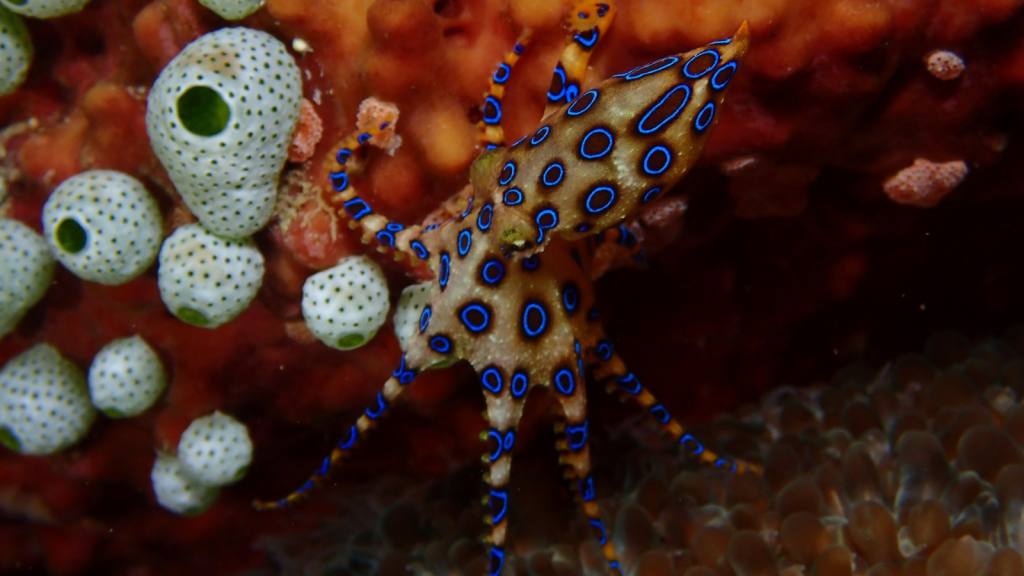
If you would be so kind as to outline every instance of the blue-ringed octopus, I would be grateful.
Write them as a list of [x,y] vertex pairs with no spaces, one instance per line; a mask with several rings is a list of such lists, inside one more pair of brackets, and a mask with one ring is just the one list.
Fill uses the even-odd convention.
[[568,470],[583,511],[612,568],[620,572],[614,548],[599,515],[591,472],[585,386],[588,376],[638,403],[670,436],[701,461],[738,473],[761,473],[757,464],[720,457],[695,439],[638,380],[614,350],[597,316],[592,280],[594,246],[599,242],[616,242],[639,257],[642,249],[629,224],[638,213],[677,183],[698,159],[714,127],[728,86],[749,46],[749,29],[745,21],[733,36],[686,53],[669,56],[614,76],[581,93],[589,58],[616,14],[613,2],[586,0],[575,7],[567,22],[572,36],[554,72],[541,125],[533,133],[506,147],[501,126],[503,89],[531,36],[526,29],[494,74],[482,107],[481,138],[485,150],[470,168],[471,193],[463,210],[440,224],[403,226],[374,211],[349,182],[346,164],[353,154],[394,123],[393,117],[351,134],[336,147],[330,181],[352,226],[399,257],[425,261],[434,275],[428,302],[419,318],[418,331],[383,389],[302,488],[280,500],[254,503],[260,509],[280,508],[301,499],[343,459],[422,370],[467,360],[477,372],[486,400],[488,452],[490,576],[499,576],[504,562],[512,450],[526,397],[533,387],[550,387],[561,419],[560,461]]

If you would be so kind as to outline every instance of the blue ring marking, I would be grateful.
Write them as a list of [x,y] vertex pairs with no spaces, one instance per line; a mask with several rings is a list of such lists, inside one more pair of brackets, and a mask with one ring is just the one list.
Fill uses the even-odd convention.
[[365,201],[360,198],[355,198],[346,202],[345,202],[343,206],[346,212],[355,220],[359,220],[367,215],[372,213],[372,210]]
[[508,79],[510,74],[511,68],[505,63],[501,63],[497,68],[492,77],[493,81],[498,84],[504,84]]
[[[490,313],[484,306],[477,304],[471,304],[464,307],[460,313],[460,318],[462,322],[471,333],[480,333],[488,327],[490,320]],[[468,316],[472,312],[477,312],[483,315],[483,319],[476,323]]]
[[565,95],[565,90],[567,78],[563,67],[560,62],[556,66],[553,72],[552,87],[555,83],[555,77],[560,78],[559,85],[560,87],[557,93],[552,92],[550,87],[547,95],[549,102],[554,103],[560,102]]
[[[573,101],[566,111],[569,116],[578,116],[585,113],[591,108],[598,98],[599,93],[595,90],[590,90]],[[582,104],[583,108],[579,109]]]
[[542,126],[534,135],[530,140],[530,144],[535,146],[539,144],[544,141],[550,132],[550,126]]
[[492,489],[490,492],[490,503],[492,522],[496,524],[503,520],[508,508],[508,494],[503,490],[496,490]]
[[401,384],[406,385],[410,383],[416,377],[416,370],[411,370],[406,368],[406,357],[404,353],[401,358],[400,365],[393,371],[392,376],[398,379]]
[[457,249],[460,257],[465,257],[468,253],[472,245],[472,234],[469,229],[464,229],[458,234]]
[[426,232],[429,232],[433,230],[438,228],[441,224],[432,224],[428,226],[422,231]]
[[[492,366],[487,368],[482,372],[480,377],[482,386],[494,394],[500,394],[503,384],[503,379],[501,374],[497,368]],[[499,439],[499,448],[500,446],[500,437]]]
[[379,126],[379,129],[382,131],[386,129],[391,125],[390,122],[384,121],[386,122],[382,122]]
[[709,42],[708,45],[725,45],[731,43],[732,39],[731,38],[727,38],[725,39]]
[[525,48],[521,43],[517,42],[516,43],[513,48],[513,52],[517,55],[521,55],[523,52]]
[[681,444],[695,455],[698,455],[704,452],[704,448],[702,444],[697,441],[691,434],[687,433],[680,438],[680,444]]
[[517,146],[525,140],[526,140],[527,136],[524,136],[522,137],[512,144],[511,148],[515,148]]
[[494,452],[488,452],[488,461],[493,462],[499,458],[503,450],[503,442],[500,433],[493,429],[488,430],[488,444],[491,438],[496,438],[496,447]]
[[671,56],[666,58],[637,67],[625,74],[619,76],[624,77],[626,81],[631,81],[660,72],[678,63],[679,57]]
[[642,390],[642,385],[631,371],[624,376],[614,376],[613,378],[618,386],[624,391],[632,395],[638,394]]
[[563,303],[566,309],[570,313],[576,312],[579,302],[579,292],[574,283],[568,283],[563,290]]
[[[554,161],[543,171],[541,180],[544,185],[550,187],[555,186],[561,183],[564,177],[564,169],[561,163]],[[551,176],[552,171],[556,171],[556,176]]]
[[724,458],[719,458],[715,463],[716,467],[725,470],[729,472],[736,472],[736,465]]
[[358,430],[356,426],[352,425],[350,429],[348,439],[342,442],[339,442],[337,446],[339,449],[346,450],[352,447],[358,438]]
[[485,148],[486,151],[494,150],[499,148],[501,146],[495,145],[497,144],[488,143]]
[[424,260],[428,259],[429,253],[425,246],[421,242],[417,240],[410,241],[410,247],[417,257]]
[[511,450],[514,444],[515,435],[514,430],[509,430],[505,435],[503,442],[503,447],[505,451]]
[[370,134],[366,133],[361,133],[357,138],[357,142],[360,144],[364,144],[371,138]]
[[[547,311],[539,304],[535,302],[529,302],[524,308],[522,314],[522,327],[527,336],[531,337],[535,337],[543,333],[548,324],[547,317]],[[531,311],[536,311],[540,317],[540,325],[534,329],[530,327],[529,316]]]
[[388,231],[394,232],[398,232],[404,229],[404,225],[398,223],[392,222],[388,222],[385,227]]
[[351,156],[353,152],[347,148],[341,148],[338,152],[336,156],[336,160],[339,164],[344,165]]
[[[720,90],[726,87],[739,67],[735,61],[729,62],[721,66],[712,76],[710,84],[713,89]],[[724,81],[720,81],[719,76],[722,72],[728,70],[729,72]]]
[[[504,186],[511,182],[515,175],[516,171],[516,166],[514,162],[510,161],[504,165],[499,176],[499,185]],[[504,175],[506,170],[511,170],[507,178]]]
[[439,261],[439,285],[443,290],[447,285],[449,280],[450,270],[450,255],[446,252],[442,252]]
[[[694,122],[695,128],[699,131],[705,130],[710,124],[714,116],[715,108],[714,102],[708,102],[701,110],[698,114]],[[705,114],[707,114],[706,120],[705,118]]]
[[[617,197],[616,191],[612,188],[607,186],[598,186],[589,193],[585,201],[585,207],[590,214],[598,214],[605,211],[610,208],[615,201]],[[609,196],[606,202],[596,207],[592,205],[595,195],[603,191],[608,192]]]
[[569,447],[571,451],[576,452],[583,448],[587,441],[588,433],[587,428],[588,424],[586,420],[579,426],[566,426],[566,434]]
[[[576,34],[573,38],[573,40],[582,45],[584,48],[589,49],[595,45],[599,38],[599,31],[596,27],[587,31]],[[590,35],[588,37],[583,35]]]
[[524,194],[517,188],[510,188],[503,194],[503,201],[506,206],[515,206],[522,203],[524,199]]
[[590,225],[585,223],[584,223],[582,224],[581,224],[576,227],[576,231],[582,233],[586,232],[590,230]]
[[555,375],[553,379],[557,390],[563,394],[570,395],[575,391],[575,378],[570,370],[562,368]]
[[422,333],[428,327],[432,314],[432,308],[430,305],[426,305],[421,313],[419,322],[420,332]]
[[573,101],[579,94],[579,87],[574,82],[565,87],[565,91],[564,98],[567,103]]
[[653,418],[660,423],[665,424],[670,420],[670,416],[666,409],[660,404],[651,407],[649,411]]
[[535,254],[522,260],[524,269],[528,271],[533,271],[539,266],[540,262],[539,256]]
[[[601,158],[611,152],[614,145],[614,138],[610,131],[603,128],[595,128],[586,134],[582,140],[580,146],[580,153],[584,158],[589,160]],[[608,139],[608,145],[603,151],[593,154],[589,154],[586,152],[587,142],[589,138],[598,134],[604,134]]]
[[377,402],[377,408],[375,412],[372,410],[373,406],[368,406],[365,411],[365,414],[371,419],[376,419],[383,413],[387,406],[387,403],[383,397],[382,392],[378,392],[376,400]]
[[614,571],[617,576],[624,576],[623,570],[622,570],[619,561],[614,561],[609,563],[609,567]]
[[585,383],[585,378],[584,371],[583,360],[582,356],[580,352],[580,345],[578,341],[574,341],[575,355],[576,354],[578,375],[581,381]]
[[382,245],[386,246],[393,249],[395,248],[395,236],[390,232],[385,230],[381,230],[376,234],[376,238],[378,242]]
[[472,210],[473,204],[474,204],[475,196],[471,196],[468,200],[467,207],[464,212],[459,216],[460,220],[466,218]]
[[[534,219],[537,226],[539,234],[537,241],[539,245],[544,239],[544,232],[556,226],[557,226],[559,219],[558,214],[554,209],[549,208],[539,211]],[[545,224],[541,222],[542,218],[548,216],[551,220],[551,224]]]
[[317,476],[321,476],[325,475],[328,471],[330,466],[330,456],[325,457],[320,469],[317,470],[314,475]]
[[605,528],[602,522],[596,519],[590,519],[589,522],[590,526],[595,529],[594,530],[595,537],[598,541],[601,546],[605,545],[607,541],[607,533]]
[[[709,49],[701,52],[695,55],[685,63],[682,69],[683,74],[688,78],[693,79],[697,79],[705,75],[716,67],[720,60],[720,56],[716,50]],[[701,57],[708,54],[714,56],[714,60],[713,64],[701,72],[694,74],[689,71],[689,66]]]
[[609,5],[605,3],[600,3],[596,5],[598,8],[597,13],[598,17],[603,17],[607,13],[609,9]]
[[492,546],[490,550],[489,557],[488,576],[500,576],[503,567],[504,559],[504,553],[501,547]]
[[[652,107],[647,112],[641,119],[638,125],[638,130],[643,134],[649,134],[659,130],[678,116],[688,103],[691,92],[690,88],[685,84],[680,84],[670,90]],[[645,124],[650,116],[660,109],[671,96],[679,90],[685,90],[685,95],[682,101],[671,114],[661,120],[658,124],[651,128],[645,128]]]
[[627,248],[632,248],[638,243],[638,239],[634,232],[622,225],[617,227],[620,234],[619,244]]
[[659,195],[661,191],[661,187],[653,187],[644,194],[641,201],[645,203],[649,202],[655,198]]
[[342,192],[347,189],[349,182],[347,172],[342,171],[335,173],[330,173],[329,178],[333,189],[338,192]]
[[492,96],[487,96],[483,108],[483,119],[486,125],[497,125],[501,120],[502,114],[500,101]]
[[595,497],[595,493],[592,476],[589,473],[584,480],[577,480],[577,484],[581,499],[584,502],[593,500]]
[[[671,164],[672,154],[670,150],[664,146],[658,145],[649,150],[644,159],[642,166],[647,175],[654,176],[664,173]],[[664,154],[664,161],[660,168],[653,168],[650,166],[650,162],[653,155],[659,152]]]
[[436,335],[429,340],[429,347],[436,352],[442,354],[446,354],[450,352],[452,348],[452,344],[450,339],[443,335]]
[[478,215],[477,224],[478,228],[482,231],[488,230],[491,224],[491,221],[493,208],[491,204],[486,204],[481,210]]
[[492,259],[485,263],[481,270],[481,276],[485,283],[492,285],[499,283],[503,276],[504,267],[498,260]]
[[595,303],[588,312],[587,319],[593,321],[598,321],[599,317],[598,311]]
[[517,370],[513,375],[510,386],[510,390],[514,398],[519,399],[525,395],[528,389],[528,376],[523,370]]
[[613,348],[611,344],[605,341],[601,341],[596,350],[599,359],[603,361],[608,361],[611,357],[613,352]]

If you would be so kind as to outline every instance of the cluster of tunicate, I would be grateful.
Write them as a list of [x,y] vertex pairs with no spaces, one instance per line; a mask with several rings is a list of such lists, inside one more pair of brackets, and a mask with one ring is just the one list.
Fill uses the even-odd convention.
[[74,176],[65,181],[52,192],[44,207],[43,216],[44,234],[54,253],[65,267],[82,279],[103,284],[114,285],[128,282],[144,272],[154,261],[160,248],[162,233],[162,219],[156,202],[139,181],[123,173],[107,170],[92,170]]
[[89,389],[92,403],[107,416],[113,418],[124,418],[137,416],[155,403],[166,387],[167,377],[157,353],[139,335],[115,340],[103,347],[93,360],[88,376]]
[[[690,428],[696,436],[726,452],[764,462],[765,476],[738,476],[692,462],[649,435],[654,426],[641,425],[629,448],[595,446],[596,480],[601,508],[626,574],[633,576],[750,576],[754,575],[881,576],[1021,576],[1024,572],[1024,404],[1017,400],[1024,392],[1024,329],[1013,329],[1003,339],[973,344],[954,332],[939,333],[929,340],[924,354],[906,354],[881,367],[851,366],[839,372],[831,382],[804,388],[778,388],[740,419],[727,418]],[[365,517],[380,521],[344,526],[345,544],[331,549],[334,566],[352,571],[369,562],[381,575],[401,574],[409,566],[432,573],[475,573],[486,566],[485,547],[474,538],[483,531],[479,508],[466,502],[477,487],[475,471],[470,470],[432,487],[409,484],[372,488],[365,494],[335,496],[353,511],[353,524]],[[574,505],[568,498],[544,501],[543,487],[527,478],[514,479],[510,531],[518,545],[506,558],[505,574],[552,576],[602,573],[604,560],[583,520],[553,510]],[[325,566],[316,546],[289,560],[308,567]],[[269,547],[283,561],[287,546]],[[609,483],[626,481],[625,493]]]
[[249,306],[261,286],[264,270],[264,258],[251,239],[233,240],[222,238],[197,223],[180,227],[165,240],[159,254],[158,283],[161,296],[168,309],[180,319],[196,326],[214,328],[232,320]]
[[85,376],[79,368],[48,344],[39,344],[10,360],[0,371],[0,442],[10,449],[27,455],[42,455],[54,453],[75,444],[86,435],[95,417],[95,410],[90,402]]
[[11,11],[21,15],[36,18],[52,18],[78,12],[87,4],[89,0],[0,0],[0,4]]
[[144,340],[135,336],[113,341],[103,348],[94,359],[87,376],[70,360],[49,344],[38,344],[8,361],[0,371],[0,443],[17,452],[30,455],[48,455],[64,450],[84,438],[94,420],[97,407],[109,417],[122,418],[136,416],[154,404],[166,387],[166,376],[159,358]]
[[165,508],[177,513],[190,515],[200,513],[214,503],[221,487],[239,480],[245,475],[252,458],[253,446],[246,426],[231,416],[220,412],[193,420],[180,438],[176,456],[159,453],[151,473],[151,479],[158,502]]
[[406,351],[411,340],[419,333],[421,316],[423,309],[429,301],[431,282],[409,285],[401,293],[395,308],[393,319],[394,330],[401,349]]
[[364,255],[344,258],[338,265],[308,277],[303,287],[302,312],[307,325],[312,333],[328,346],[341,350],[349,350],[363,345],[373,337],[386,320],[390,306],[386,279],[379,265]]
[[21,18],[0,5],[0,95],[6,95],[17,89],[24,81],[31,63],[34,51],[31,38]]
[[238,20],[254,13],[262,6],[262,0],[200,0],[200,4],[208,8],[223,18],[229,20]]
[[0,217],[0,338],[12,331],[18,322],[30,308],[44,296],[52,278],[55,265],[53,256],[44,239],[29,227],[16,220]]
[[146,116],[147,130],[154,150],[189,209],[209,231],[230,238],[246,238],[264,226],[273,214],[279,175],[287,158],[287,148],[296,125],[302,94],[302,85],[297,66],[281,42],[265,32],[244,28],[226,28],[204,35],[187,46],[164,68],[150,91]]

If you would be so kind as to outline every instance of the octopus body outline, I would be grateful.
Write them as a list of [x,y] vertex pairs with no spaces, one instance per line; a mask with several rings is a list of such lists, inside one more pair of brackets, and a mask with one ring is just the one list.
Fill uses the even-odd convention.
[[733,36],[684,53],[666,57],[614,76],[581,93],[589,56],[614,19],[615,7],[611,0],[585,0],[574,7],[567,22],[572,36],[554,71],[543,118],[535,132],[506,147],[501,122],[504,87],[532,35],[527,28],[493,74],[482,108],[481,139],[486,151],[471,165],[471,191],[464,209],[441,223],[405,227],[375,212],[350,185],[346,164],[355,153],[396,121],[392,116],[346,137],[332,153],[336,165],[328,176],[352,228],[362,228],[364,242],[374,241],[400,258],[425,261],[434,275],[428,300],[401,361],[376,397],[316,471],[298,490],[279,500],[253,502],[257,509],[279,509],[303,499],[369,432],[420,371],[466,360],[476,369],[485,396],[488,425],[485,480],[489,485],[489,576],[499,576],[504,562],[512,451],[526,396],[533,387],[550,387],[562,423],[557,448],[584,513],[612,569],[621,574],[615,550],[600,517],[591,472],[585,387],[588,376],[636,402],[673,438],[699,460],[736,473],[762,473],[758,464],[721,457],[695,439],[637,379],[613,348],[598,319],[592,282],[594,249],[600,242],[615,242],[638,259],[644,254],[629,221],[682,178],[700,155],[715,124],[727,88],[749,46],[749,24],[744,21]]

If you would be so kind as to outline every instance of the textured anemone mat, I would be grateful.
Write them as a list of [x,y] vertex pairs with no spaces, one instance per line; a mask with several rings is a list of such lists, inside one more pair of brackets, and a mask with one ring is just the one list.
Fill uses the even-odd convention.
[[[695,429],[698,436],[733,453],[765,462],[764,477],[738,476],[696,465],[655,438],[643,423],[610,438],[597,460],[614,458],[616,469],[599,480],[607,493],[600,501],[628,575],[657,576],[852,575],[1003,576],[1024,575],[1024,403],[1024,328],[1014,328],[1002,339],[973,344],[954,332],[938,333],[929,340],[924,354],[906,354],[876,370],[857,364],[840,371],[830,383],[775,390],[757,406]],[[252,574],[382,574],[449,574],[479,576],[486,572],[478,470],[464,469],[435,485],[396,479],[337,496],[344,514],[324,521],[316,531],[264,539],[261,543],[277,566]],[[510,551],[504,575],[559,576],[604,574],[603,557],[581,518],[560,522],[550,494],[524,474],[514,477]],[[626,490],[611,495],[613,481]]]

